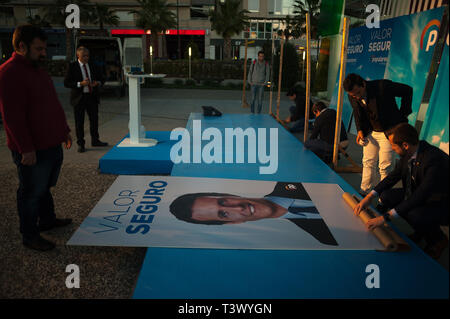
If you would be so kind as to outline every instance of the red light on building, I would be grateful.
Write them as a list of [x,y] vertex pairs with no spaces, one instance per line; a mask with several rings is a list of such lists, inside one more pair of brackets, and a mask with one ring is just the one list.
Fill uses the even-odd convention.
[[[136,29],[111,29],[111,35],[138,35],[151,34],[150,30]],[[180,30],[179,34],[182,35],[205,35],[205,30]],[[169,29],[171,30],[166,30],[165,34],[168,35],[176,35],[178,34],[176,29]]]

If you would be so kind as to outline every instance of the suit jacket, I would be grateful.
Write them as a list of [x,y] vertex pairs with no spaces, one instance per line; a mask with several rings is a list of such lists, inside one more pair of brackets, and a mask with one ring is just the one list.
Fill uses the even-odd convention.
[[[333,109],[329,109],[327,108],[318,116],[314,122],[313,131],[311,135],[310,139],[317,139],[320,135],[320,140],[324,141],[333,146],[334,142],[336,119],[336,111]],[[341,122],[340,142],[348,139],[345,128],[344,124]]]
[[[76,83],[84,81],[82,74],[81,68],[78,61],[70,63],[65,76],[64,82],[64,86],[71,89],[70,98],[70,102],[72,106],[76,106],[80,102],[82,95],[83,91],[83,87],[78,87]],[[98,69],[93,63],[88,63],[89,68],[91,77],[91,81],[95,81],[100,82],[102,86],[104,83],[104,79],[101,73]],[[92,93],[97,103],[101,102],[100,101],[99,96],[99,86],[94,87]]]
[[[296,95],[295,103],[296,103],[294,112],[291,116],[291,121],[295,121],[306,118],[305,117],[306,100],[306,96],[303,93],[297,92]],[[310,110],[309,119],[313,119],[314,118],[314,114],[312,112],[310,107]],[[310,105],[312,105],[311,99],[310,101]]]
[[[447,208],[449,204],[449,186],[448,182],[449,172],[449,156],[437,147],[431,145],[425,141],[420,141],[412,177],[414,180],[411,197],[400,203],[395,209],[398,214],[401,215],[416,207],[427,205],[442,205]],[[408,160],[402,157],[393,171],[373,189],[379,194],[384,191],[393,187],[398,181],[402,180],[403,188],[406,189],[407,174],[409,174],[408,165]]]
[[[412,113],[412,99],[413,91],[411,87],[407,85],[390,81],[391,80],[375,80],[373,81],[366,81],[367,100],[376,99],[376,110],[379,121],[384,131],[402,122],[407,122],[407,116]],[[358,131],[362,130],[365,136],[370,133],[373,129],[366,111],[359,100],[355,99],[348,95],[349,100],[352,107],[355,120],[355,124]],[[401,105],[399,110],[396,102],[395,97],[401,97]]]
[[[337,246],[338,244],[334,238],[332,234],[325,223],[322,219],[305,219],[300,218],[296,219],[287,219],[310,234],[320,242],[324,244]],[[266,196],[273,196],[290,198],[295,199],[307,200],[311,200],[311,199],[301,183],[286,183],[280,182],[276,184],[276,185],[272,193]]]

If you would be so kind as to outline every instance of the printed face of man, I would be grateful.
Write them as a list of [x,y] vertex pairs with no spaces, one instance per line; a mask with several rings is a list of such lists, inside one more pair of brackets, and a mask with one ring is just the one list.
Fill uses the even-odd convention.
[[47,53],[46,51],[47,47],[46,41],[42,41],[41,39],[37,38],[35,38],[30,44],[27,51],[25,55],[27,59],[29,59],[34,65],[38,65],[46,61]]
[[192,218],[199,221],[223,221],[229,223],[239,223],[273,217],[276,212],[276,207],[272,203],[262,199],[251,199],[231,196],[229,197],[200,197],[195,200],[192,206]]

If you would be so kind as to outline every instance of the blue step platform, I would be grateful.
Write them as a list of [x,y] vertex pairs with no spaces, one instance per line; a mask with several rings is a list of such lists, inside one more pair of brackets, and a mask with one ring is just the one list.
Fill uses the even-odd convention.
[[[162,131],[146,131],[146,138],[152,138],[158,140],[158,144],[152,147],[116,147],[121,141],[117,144],[99,160],[99,166],[101,173],[124,175],[138,175],[161,174],[170,174],[174,163],[170,159],[170,149],[177,142],[170,140],[170,132]],[[128,135],[123,138],[130,137]]]
[[[338,251],[320,250],[236,250],[200,249],[148,248],[134,293],[133,298],[166,299],[267,299],[354,298],[358,299],[415,298],[436,298],[449,299],[449,274],[442,266],[428,256],[404,235],[400,234],[411,246],[411,251],[394,253],[369,250],[342,250]],[[193,119],[202,119],[202,129],[214,126],[222,130],[227,127],[240,127],[244,129],[248,127],[277,127],[279,138],[279,169],[274,175],[259,175],[259,164],[176,164],[172,171],[172,176],[203,177],[327,183],[337,183],[345,192],[356,193],[354,189],[338,175],[321,161],[300,142],[268,115],[225,114],[220,118],[205,118],[200,114],[192,114],[186,128],[191,131]],[[369,289],[366,285],[367,272],[366,267],[373,264],[379,267],[380,287]]]

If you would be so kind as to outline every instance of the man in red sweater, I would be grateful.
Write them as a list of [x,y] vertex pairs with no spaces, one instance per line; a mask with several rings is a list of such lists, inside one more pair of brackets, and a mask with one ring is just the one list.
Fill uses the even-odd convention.
[[41,29],[30,25],[22,25],[15,29],[13,37],[13,44],[15,51],[10,59],[0,66],[0,109],[7,138],[7,144],[12,153],[13,160],[18,169],[19,185],[17,193],[17,202],[20,225],[24,245],[32,249],[43,251],[53,249],[56,245],[40,236],[40,232],[70,224],[72,219],[60,219],[56,218],[50,187],[55,186],[63,160],[62,142],[67,150],[71,147],[72,142],[64,111],[58,99],[52,80],[48,74],[41,66],[46,58],[46,36]]

